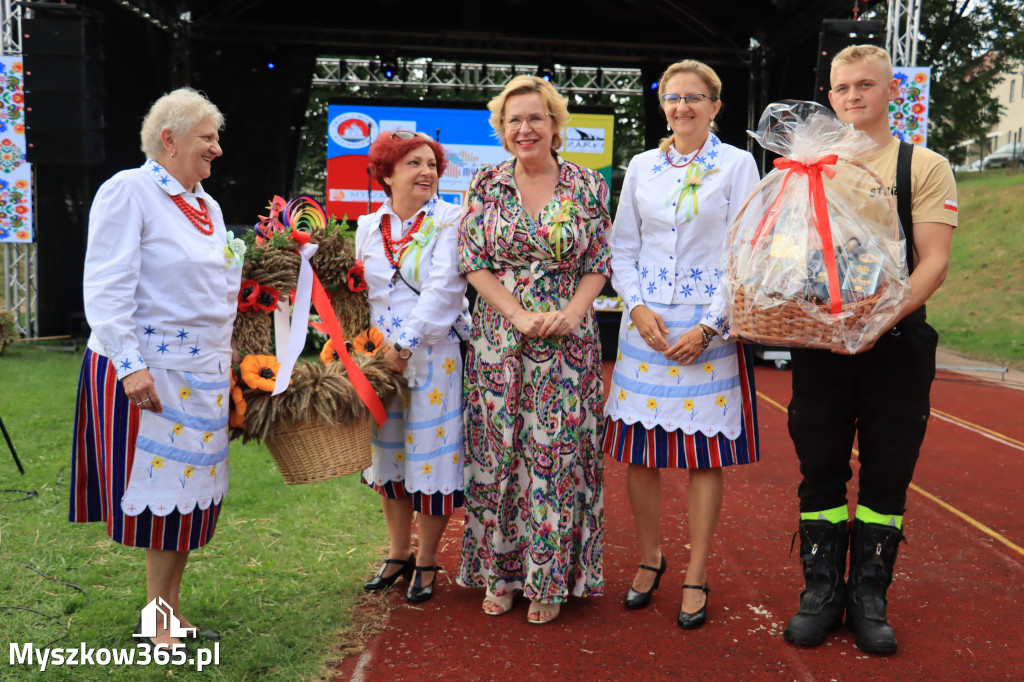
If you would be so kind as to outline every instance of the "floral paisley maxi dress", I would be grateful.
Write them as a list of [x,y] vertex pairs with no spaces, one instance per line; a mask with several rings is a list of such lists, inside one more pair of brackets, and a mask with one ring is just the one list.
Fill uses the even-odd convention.
[[[485,587],[491,595],[522,589],[526,598],[560,604],[569,596],[594,596],[602,594],[603,493],[601,452],[603,395],[600,342],[593,308],[572,335],[528,340],[481,296],[476,302],[464,383],[466,439],[465,528],[458,582],[464,586]],[[584,274],[609,274],[607,186],[599,174],[559,158],[560,182],[538,221],[525,214],[513,179],[514,159],[498,165],[481,167],[472,182],[459,235],[460,272],[490,269],[526,310],[542,312],[566,308]]]

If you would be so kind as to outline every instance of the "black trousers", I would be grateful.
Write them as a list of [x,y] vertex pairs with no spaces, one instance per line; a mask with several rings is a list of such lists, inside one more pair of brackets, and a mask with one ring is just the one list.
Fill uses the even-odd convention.
[[792,350],[793,397],[788,410],[788,428],[799,458],[802,480],[798,491],[801,513],[821,511],[846,505],[846,485],[852,476],[851,459],[855,433],[858,439],[860,466],[858,504],[881,514],[901,515],[905,512],[906,492],[911,482],[930,413],[929,392],[935,373],[937,332],[925,322],[898,325],[882,335],[871,350],[854,356],[838,355],[825,350],[801,349]]

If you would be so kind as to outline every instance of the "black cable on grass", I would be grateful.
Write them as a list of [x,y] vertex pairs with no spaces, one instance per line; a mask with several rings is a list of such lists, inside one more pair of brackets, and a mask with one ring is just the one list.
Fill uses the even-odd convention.
[[54,622],[65,630],[63,635],[43,645],[35,648],[40,649],[45,649],[49,647],[53,644],[59,641],[67,638],[70,634],[70,630],[69,625],[60,621],[55,617],[41,612],[37,610],[25,607],[0,605],[0,610],[8,611],[19,610],[25,611],[36,614]]
[[78,591],[85,595],[88,600],[88,603],[91,604],[91,597],[87,591],[82,587],[72,583],[61,581],[52,576],[48,575],[30,564],[24,566],[47,579],[64,586],[69,587]]
[[19,499],[8,500],[11,502],[19,502],[35,498],[37,498],[39,495],[37,491],[31,491],[19,489],[0,489],[0,493],[23,493],[25,496]]

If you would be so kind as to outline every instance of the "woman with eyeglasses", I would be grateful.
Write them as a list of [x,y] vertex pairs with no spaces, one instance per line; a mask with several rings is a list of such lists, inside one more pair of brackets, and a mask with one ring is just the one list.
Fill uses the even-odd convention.
[[[369,149],[369,163],[374,180],[382,186],[388,198],[375,213],[359,217],[356,238],[356,257],[362,260],[372,323],[389,343],[384,355],[388,368],[409,378],[409,393],[388,405],[388,420],[373,433],[371,465],[363,472],[363,480],[380,493],[390,541],[388,557],[376,576],[363,586],[369,592],[391,587],[401,576],[410,581],[406,601],[419,604],[431,598],[439,569],[436,551],[453,509],[463,506],[463,465],[462,362],[459,339],[468,338],[468,313],[464,281],[459,274],[455,255],[460,206],[444,202],[437,196],[438,180],[447,165],[443,148],[426,133],[398,130],[381,133]],[[413,514],[417,513],[418,553],[410,552]]]
[[722,504],[723,467],[759,459],[751,350],[729,339],[725,305],[719,284],[722,243],[729,224],[759,180],[753,156],[721,141],[711,130],[720,108],[721,81],[710,67],[693,59],[672,64],[659,79],[659,94],[670,132],[658,148],[632,158],[625,177],[611,239],[613,284],[625,304],[606,415],[604,452],[628,465],[627,484],[640,553],[639,568],[625,598],[626,609],[645,608],[668,566],[660,545],[661,468],[689,470],[689,555],[677,623],[686,630],[699,627],[706,622],[708,594],[707,565]]
[[605,284],[610,270],[606,231],[610,227],[607,185],[598,173],[561,159],[557,154],[568,118],[567,101],[546,81],[537,77],[517,76],[488,105],[495,134],[514,157],[500,164],[481,167],[472,181],[459,234],[459,267],[477,293],[465,381],[467,455],[464,541],[458,583],[485,589],[484,614],[498,616],[511,610],[516,591],[530,600],[527,622],[541,624],[553,622],[569,596],[595,596],[603,593],[602,554],[602,383],[600,342],[592,303]]

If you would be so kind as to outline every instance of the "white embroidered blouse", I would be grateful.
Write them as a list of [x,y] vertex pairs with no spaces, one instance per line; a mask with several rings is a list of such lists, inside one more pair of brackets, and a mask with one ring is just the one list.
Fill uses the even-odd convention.
[[727,335],[726,303],[720,293],[721,256],[728,227],[759,180],[756,164],[751,153],[721,142],[713,132],[704,147],[695,154],[683,157],[671,146],[668,155],[658,150],[649,150],[634,157],[629,164],[622,189],[610,239],[613,286],[624,301],[625,315],[638,305],[645,303],[711,305],[702,322]]
[[[118,379],[147,367],[203,372],[219,372],[231,364],[231,339],[241,275],[241,261],[227,249],[227,236],[220,205],[198,185],[190,193],[159,164],[150,159],[139,168],[120,171],[100,186],[90,211],[83,289],[86,318],[92,330],[87,347],[109,358],[115,365]],[[203,235],[178,208],[171,197],[179,194],[196,209],[201,197],[213,221],[214,233]]]

